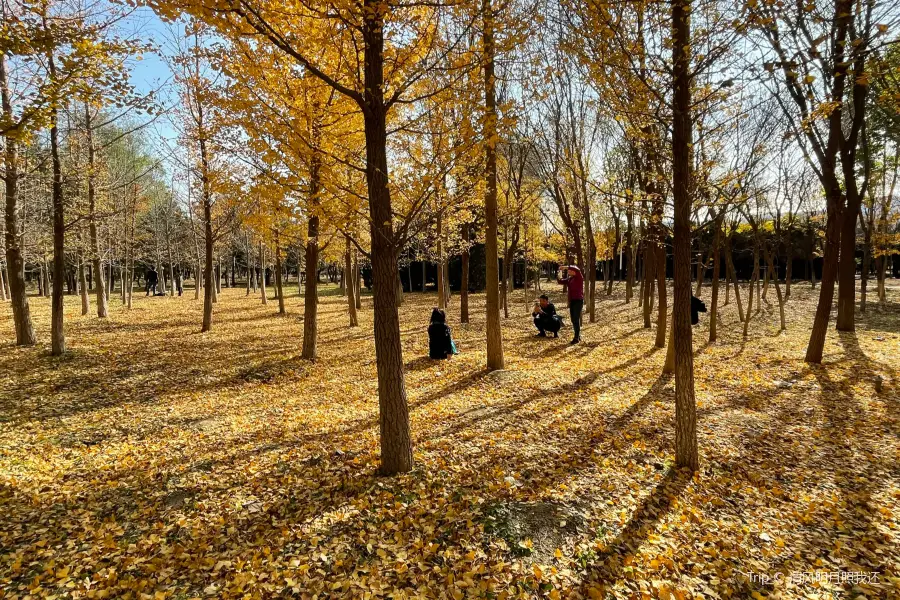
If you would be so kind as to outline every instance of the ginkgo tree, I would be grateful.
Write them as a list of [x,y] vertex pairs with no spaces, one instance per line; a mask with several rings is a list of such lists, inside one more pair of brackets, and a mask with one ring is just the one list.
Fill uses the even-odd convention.
[[[388,124],[400,107],[414,103],[434,91],[421,89],[428,72],[447,67],[447,51],[460,43],[458,38],[445,38],[439,25],[451,10],[439,4],[392,5],[369,0],[354,5],[324,1],[306,5],[234,0],[212,4],[179,0],[151,0],[147,3],[164,17],[175,18],[186,12],[215,28],[224,38],[246,37],[275,48],[302,73],[307,73],[355,104],[362,117],[365,140],[365,165],[374,285],[376,363],[378,372],[382,458],[382,469],[386,474],[411,470],[413,463],[397,306],[397,260],[406,238],[406,227],[395,222],[388,154]],[[319,52],[324,48],[340,48],[342,52]]]
[[132,9],[97,5],[82,6],[78,3],[61,0],[44,0],[36,3],[9,1],[2,2],[3,19],[0,34],[0,90],[2,94],[2,114],[0,128],[5,145],[4,178],[6,196],[5,217],[5,248],[9,272],[10,288],[18,345],[28,345],[36,343],[24,283],[24,262],[20,245],[22,225],[18,188],[18,144],[43,130],[48,132],[53,178],[51,197],[53,210],[53,314],[51,332],[51,349],[54,356],[65,352],[63,301],[65,274],[65,235],[67,230],[59,133],[59,112],[69,100],[86,102],[105,97],[116,97],[124,103],[135,97],[127,76],[126,57],[140,53],[141,46],[132,37],[119,35],[117,27]]

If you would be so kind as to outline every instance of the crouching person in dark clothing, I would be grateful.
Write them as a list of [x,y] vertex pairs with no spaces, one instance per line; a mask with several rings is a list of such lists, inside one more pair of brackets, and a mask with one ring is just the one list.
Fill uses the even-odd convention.
[[458,352],[452,338],[450,327],[446,325],[446,316],[444,311],[438,308],[433,308],[431,318],[431,322],[428,329],[429,341],[429,356],[433,359],[447,359]]
[[692,295],[691,298],[691,321],[692,325],[697,325],[699,322],[699,312],[708,312],[705,303],[700,299]]
[[561,327],[561,318],[557,315],[555,307],[549,300],[546,295],[541,295],[539,301],[535,306],[532,314],[534,323],[539,332],[537,336],[542,337],[546,337],[548,332],[553,334],[554,337],[559,338],[558,333]]

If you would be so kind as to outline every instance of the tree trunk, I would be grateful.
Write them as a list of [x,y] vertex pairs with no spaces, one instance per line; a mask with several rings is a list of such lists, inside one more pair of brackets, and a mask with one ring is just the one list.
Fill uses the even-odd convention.
[[871,235],[869,232],[872,230],[868,228],[864,240],[864,254],[862,263],[862,267],[860,287],[860,313],[866,313],[867,289],[869,277],[869,272],[871,269]]
[[7,278],[6,274],[7,270],[5,263],[0,266],[0,298],[4,302],[8,301]]
[[[262,305],[267,305],[268,303],[266,284],[266,274],[265,249],[262,240],[259,243],[259,271],[258,278],[260,289]],[[312,269],[315,270],[315,264],[314,264]],[[312,278],[315,282],[315,276]],[[313,275],[315,275],[314,270]]]
[[83,257],[79,257],[78,264],[78,286],[81,299],[82,309],[82,316],[86,316],[90,311],[90,302],[87,284],[87,280],[84,265]]
[[[55,106],[50,109],[50,144],[53,178],[52,187],[53,253],[53,273],[51,327],[51,355],[59,356],[65,353],[66,345],[64,331],[64,300],[65,258],[64,246],[65,226],[62,169],[59,153],[57,118],[57,110]],[[48,53],[48,65],[51,83],[57,81],[55,62],[52,53]]]
[[696,430],[696,409],[694,383],[691,314],[691,280],[690,265],[691,245],[690,146],[692,140],[690,106],[690,0],[672,0],[673,52],[673,187],[674,209],[674,277],[673,333],[675,348],[675,381],[676,427],[675,443],[676,465],[698,471],[699,465]]
[[461,278],[460,301],[460,323],[469,323],[469,297],[468,297],[470,258],[470,251],[469,247],[470,237],[470,226],[467,222],[462,225],[462,239],[463,245],[461,259]]
[[[834,291],[838,270],[838,250],[841,236],[840,219],[842,207],[842,190],[836,186],[832,186],[828,191],[827,205],[826,232],[823,250],[823,270],[818,303],[811,333],[804,361],[811,363],[821,363],[824,351],[824,347],[830,315],[834,298]],[[815,285],[815,272],[813,268],[812,273],[813,285]]]
[[752,318],[753,312],[752,314],[754,286],[758,289],[759,272],[758,251],[758,247],[754,251],[754,266],[750,282],[746,315],[743,326],[743,336],[745,339],[748,335],[749,324]]
[[491,0],[482,0],[484,81],[485,93],[485,104],[484,137],[486,176],[485,207],[486,228],[485,251],[486,256],[487,318],[487,369],[496,370],[504,368],[504,359],[499,307],[498,255],[497,174],[496,141],[497,137],[497,110],[496,110],[494,65],[495,57],[494,34],[494,15]]
[[716,341],[717,337],[717,324],[718,312],[717,308],[719,289],[719,280],[721,273],[721,253],[720,249],[721,241],[722,217],[720,216],[715,223],[716,229],[714,233],[713,247],[710,259],[713,263],[712,284],[710,308],[709,333],[709,342],[712,343]]
[[[757,242],[754,246],[754,263],[755,285],[757,300],[757,312],[761,311],[761,269],[759,257],[759,246]],[[751,285],[751,294],[754,287]]]
[[657,276],[657,281],[658,309],[655,347],[660,348],[665,347],[667,329],[666,325],[667,315],[666,268],[666,254],[664,242],[662,238],[662,226],[658,225],[659,239],[656,250],[655,268]]
[[[302,354],[303,359],[314,361],[317,357],[317,272],[319,245],[318,241],[319,227],[319,216],[313,215],[308,218],[306,249],[305,253],[306,271],[304,294],[304,320]],[[311,171],[311,197],[314,203],[319,193],[319,165],[318,160],[314,159]]]
[[355,304],[357,311],[361,309],[361,283],[359,263],[358,251],[354,249],[354,280],[353,278],[355,289]]
[[279,234],[276,229],[275,236],[275,281],[279,306],[279,314],[283,315],[286,314],[284,295],[283,291],[281,250]]
[[765,252],[765,257],[768,265],[771,272],[774,273],[773,284],[775,288],[780,312],[780,331],[784,331],[787,330],[784,306],[784,301],[777,275],[777,269],[772,254],[768,248],[764,248]]
[[384,91],[384,23],[382,15],[385,9],[378,0],[364,0],[365,17],[362,25],[364,45],[364,125],[366,141],[366,170],[371,226],[372,272],[374,284],[374,333],[378,381],[381,458],[381,471],[388,475],[412,470],[413,466],[412,444],[409,423],[409,412],[406,393],[399,318],[396,301],[398,251],[393,226],[393,214],[388,183],[386,112],[383,95]]
[[52,282],[51,281],[51,268],[50,263],[46,257],[43,257],[42,271],[43,283],[43,296],[47,297],[51,297]]
[[251,245],[248,240],[246,251],[247,275],[245,296],[249,298],[251,291],[255,292],[255,278],[254,269],[253,269],[250,251]]
[[93,143],[93,136],[92,123],[89,105],[84,102],[86,143],[88,154],[87,192],[89,218],[90,252],[92,256],[93,269],[96,274],[96,292],[97,314],[99,318],[106,318],[108,314],[108,296],[106,292],[106,283],[102,261],[97,227],[95,182],[96,172],[95,149]]
[[655,273],[654,271],[655,259],[654,249],[648,240],[643,242],[644,252],[642,285],[643,303],[642,307],[643,315],[643,327],[649,330],[652,326],[652,310],[651,293],[654,287]]
[[[36,344],[36,339],[31,318],[24,273],[25,265],[23,250],[23,237],[24,227],[18,193],[18,163],[17,140],[8,136],[5,140],[4,164],[5,168],[5,211],[4,218],[5,226],[4,235],[5,253],[7,265],[7,274],[17,346],[30,346]],[[7,72],[6,53],[0,53],[0,92],[2,99],[2,119],[13,119]]]
[[[442,309],[446,309],[446,294],[445,290],[446,282],[444,278],[444,260],[443,229],[443,215],[439,213],[437,221],[437,281],[438,303],[438,308]],[[410,281],[410,291],[412,291],[411,279]]]
[[127,308],[131,310],[132,306],[134,281],[134,241],[135,231],[137,190],[136,185],[133,188],[135,195],[135,204],[132,206],[130,232],[126,241],[126,267],[128,284],[127,295]]
[[205,332],[210,331],[212,323],[214,295],[216,291],[214,279],[214,242],[212,220],[212,202],[209,177],[209,164],[205,138],[200,137],[199,142],[201,162],[202,196],[204,219],[205,263],[204,274],[204,300],[203,319],[201,331]]
[[351,248],[351,241],[349,236],[345,235],[344,269],[346,285],[346,296],[348,300],[348,307],[350,322],[350,327],[358,327],[358,322],[356,307],[356,290],[357,286],[353,278],[354,271],[352,263]]
[[793,249],[790,235],[787,235],[785,239],[786,269],[785,296],[785,301],[789,300],[791,293],[793,262]]
[[172,250],[171,238],[167,226],[166,233],[166,241],[167,251],[168,267],[170,283],[170,296],[174,297],[179,286],[176,280],[174,261]]
[[702,252],[698,252],[698,261],[696,273],[696,286],[694,296],[699,297],[701,293],[703,281],[705,277],[706,264],[703,260]]
[[[836,327],[838,331],[855,331],[856,263],[855,261],[857,217],[860,211],[860,199],[858,194],[851,193],[849,188],[846,192],[846,205],[840,214],[840,255],[838,267],[838,309]],[[855,189],[855,182],[851,185]]]
[[627,275],[626,276],[626,295],[625,302],[628,303],[632,300],[635,275],[634,272],[634,242],[633,219],[633,211],[629,208],[626,212],[627,227],[625,234],[626,239],[625,246]]

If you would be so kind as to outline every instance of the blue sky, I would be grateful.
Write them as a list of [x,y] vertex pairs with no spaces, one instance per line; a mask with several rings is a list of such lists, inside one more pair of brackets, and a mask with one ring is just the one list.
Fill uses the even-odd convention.
[[[158,103],[163,106],[170,106],[172,101],[172,73],[165,61],[157,53],[149,52],[142,55],[142,59],[131,61],[131,83],[140,92],[145,94],[155,90],[158,96]],[[164,47],[167,33],[171,25],[162,22],[153,11],[145,7],[141,7],[134,13],[131,26],[134,33],[138,34],[142,40],[149,42],[155,46]],[[169,120],[163,116],[155,121],[147,130],[148,141],[156,147],[163,137],[171,146],[176,142],[177,132]]]

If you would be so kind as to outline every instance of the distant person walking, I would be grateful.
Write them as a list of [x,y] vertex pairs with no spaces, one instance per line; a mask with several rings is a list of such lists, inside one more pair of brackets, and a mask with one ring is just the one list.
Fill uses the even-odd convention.
[[534,324],[539,332],[536,336],[543,337],[547,337],[547,332],[552,333],[555,338],[558,338],[558,331],[560,330],[562,323],[561,319],[557,313],[554,304],[550,302],[547,295],[541,295],[538,304],[535,305],[532,313]]
[[447,326],[445,312],[438,308],[434,307],[431,316],[431,321],[428,329],[429,341],[429,356],[433,359],[447,359],[458,352],[452,338],[451,329]]
[[560,271],[558,277],[558,283],[567,286],[567,293],[570,316],[574,333],[574,336],[570,344],[576,344],[580,342],[581,318],[584,301],[584,278],[580,269],[574,265],[560,266]]
[[152,291],[152,295],[156,295],[158,280],[158,274],[152,266],[151,266],[146,274],[146,295],[150,296]]

